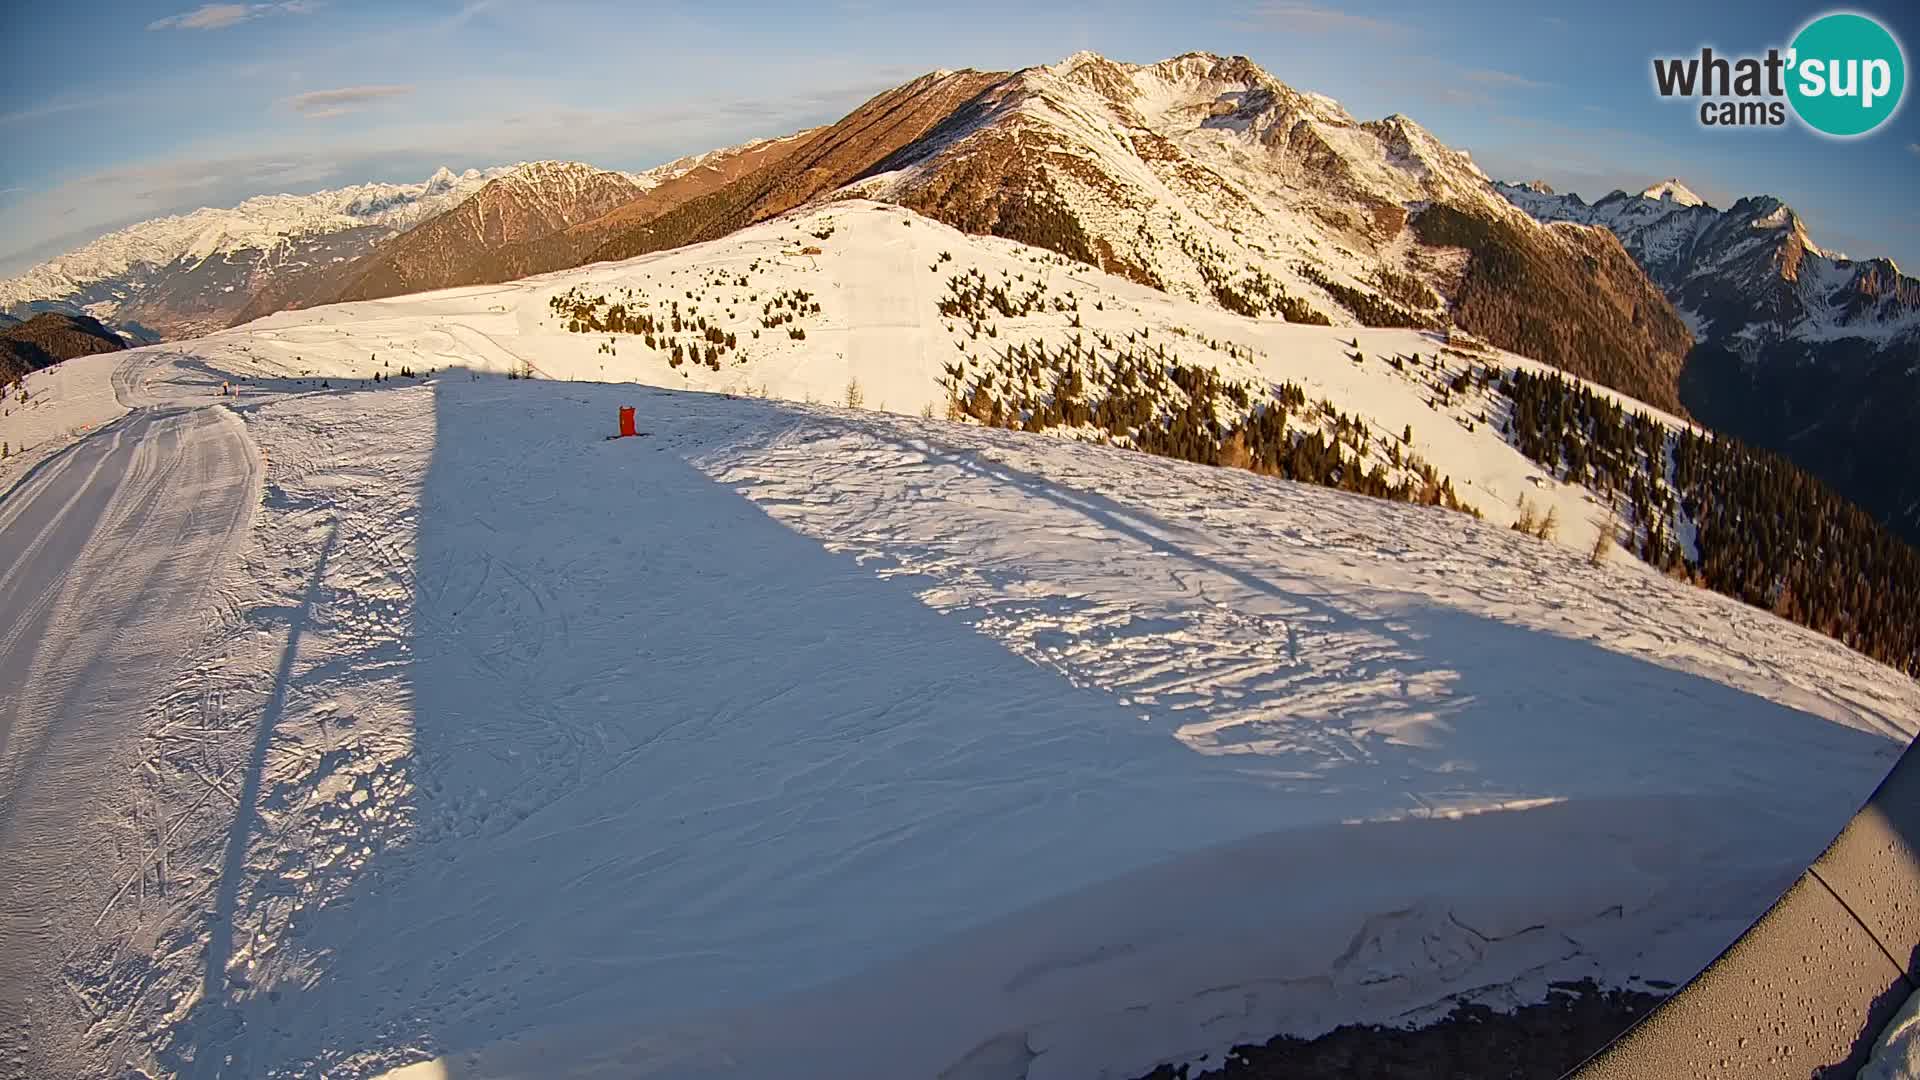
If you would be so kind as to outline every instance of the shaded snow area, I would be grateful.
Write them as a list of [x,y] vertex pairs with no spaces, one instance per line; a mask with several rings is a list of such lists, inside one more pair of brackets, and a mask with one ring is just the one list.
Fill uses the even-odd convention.
[[[1551,491],[1492,430],[1427,411],[1411,445],[1451,474],[1490,520],[1158,458],[1114,446],[830,404],[856,378],[869,406],[934,407],[953,340],[933,305],[948,274],[1041,273],[1032,252],[855,206],[809,256],[789,220],[713,245],[509,285],[290,313],[204,339],[63,365],[62,417],[137,411],[58,457],[20,493],[106,476],[111,499],[0,499],[0,555],[23,549],[7,514],[68,514],[29,564],[48,568],[47,650],[0,638],[0,660],[20,655],[21,732],[71,713],[75,664],[137,647],[144,665],[110,679],[124,704],[66,727],[48,755],[0,746],[6,812],[0,873],[0,1059],[31,1075],[533,1077],[1129,1078],[1165,1061],[1219,1063],[1230,1045],[1358,1022],[1421,1023],[1466,1000],[1507,1008],[1542,1000],[1554,979],[1655,990],[1685,980],[1743,930],[1826,844],[1920,728],[1916,684],[1828,639],[1621,558],[1606,561],[1505,528],[1503,493]],[[1422,340],[1342,331],[1210,315],[1092,273],[1046,271],[1079,290],[1086,332],[1147,328],[1235,377],[1293,379],[1394,433],[1426,409],[1419,386],[1378,358]],[[701,304],[746,344],[717,371],[554,325],[549,300],[583,283]],[[200,555],[198,608],[68,594],[50,551],[93,547],[76,580],[108,582],[123,534],[211,529],[237,492],[252,518],[214,541],[136,546],[167,574]],[[201,486],[166,499],[144,437],[199,447]],[[822,309],[754,339],[760,301],[715,292],[747,275],[747,297],[809,291]],[[1000,334],[1061,333],[1058,313],[1000,320]],[[641,437],[608,441],[620,405],[635,406]]]
[[[1427,1016],[1459,993],[1509,1005],[1539,998],[1551,978],[1682,981],[1740,931],[1820,848],[1872,787],[1916,724],[1912,684],[1807,631],[1622,563],[1603,566],[1471,519],[1110,449],[902,417],[634,388],[449,374],[405,389],[262,391],[238,407],[268,463],[255,539],[218,585],[217,625],[149,722],[136,783],[147,819],[174,823],[168,882],[119,899],[72,970],[112,972],[78,990],[107,1023],[80,1046],[185,1075],[368,1075],[439,1054],[445,1076],[877,1076],[1118,1077],[1276,1033]],[[604,441],[619,404],[636,405],[643,438]]]

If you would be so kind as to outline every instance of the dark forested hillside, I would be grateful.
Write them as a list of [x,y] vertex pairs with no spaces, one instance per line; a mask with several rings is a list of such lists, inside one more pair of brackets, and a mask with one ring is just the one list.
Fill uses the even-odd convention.
[[1540,234],[1444,205],[1433,205],[1413,219],[1413,230],[1424,244],[1466,248],[1469,264],[1454,300],[1453,319],[1459,326],[1502,347],[1542,361],[1674,413],[1683,413],[1676,383],[1691,339],[1675,311],[1614,238],[1600,231],[1560,227],[1556,239],[1581,246],[1578,259],[1554,252]]
[[1786,456],[1886,522],[1910,544],[1920,544],[1920,438],[1915,431],[1916,414],[1920,414],[1920,334],[1882,346],[1855,337],[1831,341],[1779,341],[1766,346],[1758,356],[1744,355],[1713,344],[1698,345],[1690,355],[1680,383],[1681,398],[1703,424]]
[[1920,554],[1868,513],[1789,460],[1727,437],[1672,431],[1645,413],[1631,414],[1577,382],[1555,375],[1513,370],[1497,383],[1512,403],[1507,432],[1513,444],[1556,476],[1587,484],[1606,495],[1620,516],[1627,544],[1639,557],[1681,577],[1820,631],[1881,662],[1920,676]]
[[127,348],[126,342],[91,316],[48,312],[0,328],[0,384],[10,384],[32,372],[66,359]]

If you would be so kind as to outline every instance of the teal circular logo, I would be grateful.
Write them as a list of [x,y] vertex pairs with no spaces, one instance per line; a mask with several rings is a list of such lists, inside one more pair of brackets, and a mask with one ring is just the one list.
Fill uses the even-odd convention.
[[1788,97],[1797,115],[1812,128],[1830,136],[1851,137],[1866,134],[1883,124],[1897,110],[1905,89],[1905,59],[1899,43],[1887,29],[1870,17],[1853,13],[1835,13],[1817,18],[1802,28],[1791,44]]

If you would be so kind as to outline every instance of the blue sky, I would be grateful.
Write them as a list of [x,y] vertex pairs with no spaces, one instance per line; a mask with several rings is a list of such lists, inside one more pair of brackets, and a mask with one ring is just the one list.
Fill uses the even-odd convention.
[[[1502,178],[1540,178],[1590,197],[1675,175],[1719,206],[1744,193],[1777,193],[1802,212],[1820,243],[1857,255],[1890,254],[1910,273],[1920,266],[1920,108],[1909,106],[1872,136],[1843,143],[1799,129],[1703,131],[1691,106],[1654,97],[1649,70],[1653,55],[1758,52],[1785,41],[1824,6],[1785,3],[1516,5],[1508,3],[1355,5],[1264,0],[1184,5],[978,0],[962,4],[603,3],[592,0],[289,0],[199,5],[163,1],[68,5],[56,12],[11,5],[0,26],[9,54],[0,82],[0,273],[12,272],[126,222],[271,191],[301,192],[367,180],[420,180],[441,164],[457,169],[553,156],[637,169],[683,154],[833,120],[878,91],[936,67],[1006,69],[1055,61],[1083,47],[1123,60],[1149,61],[1192,50],[1247,54],[1288,84],[1333,95],[1361,120],[1404,112]],[[1920,39],[1920,8],[1888,4],[1856,7],[1890,25],[1912,53]]]

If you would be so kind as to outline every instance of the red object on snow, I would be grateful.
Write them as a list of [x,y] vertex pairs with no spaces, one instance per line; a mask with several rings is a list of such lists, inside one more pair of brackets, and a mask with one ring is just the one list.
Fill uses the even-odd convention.
[[636,428],[635,409],[631,406],[621,406],[618,411],[619,421],[619,437],[631,437],[637,434]]

